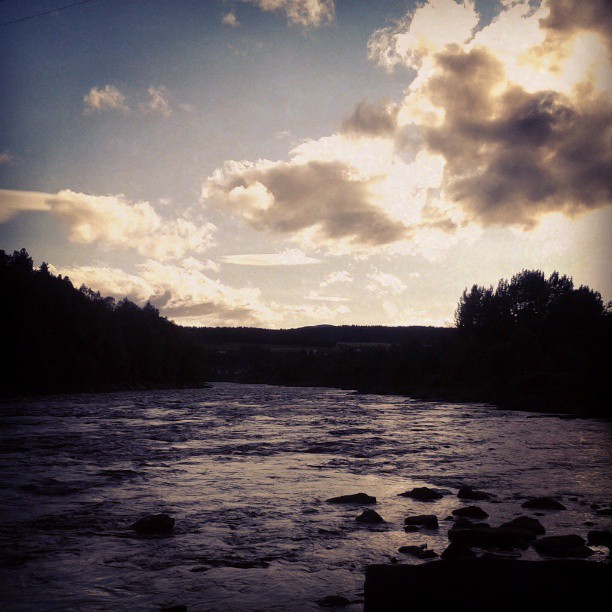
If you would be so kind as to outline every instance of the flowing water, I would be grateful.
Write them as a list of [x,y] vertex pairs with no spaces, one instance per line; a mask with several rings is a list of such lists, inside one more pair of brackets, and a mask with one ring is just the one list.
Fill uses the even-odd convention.
[[[335,593],[355,602],[343,609],[361,610],[365,565],[378,562],[420,563],[396,551],[400,545],[425,543],[439,553],[447,546],[448,513],[464,504],[455,495],[463,483],[495,493],[495,502],[475,502],[489,513],[491,525],[530,512],[519,507],[525,496],[552,495],[563,501],[568,510],[539,516],[549,534],[578,533],[584,536],[589,528],[609,529],[611,518],[598,516],[589,504],[610,502],[610,423],[497,410],[486,406],[417,401],[397,396],[360,395],[344,390],[217,384],[211,389],[133,392],[63,396],[1,404],[0,491],[2,498],[0,521],[0,598],[2,610],[158,610],[164,606],[184,604],[191,611],[252,611],[321,610],[316,600]],[[354,522],[362,508],[325,503],[328,497],[358,492],[375,495],[385,524],[373,527]],[[165,512],[177,519],[174,533],[169,537],[139,536],[129,526],[142,515]],[[436,513],[441,520],[440,530],[406,534],[402,522],[408,514]],[[416,486],[430,486],[448,491],[441,501],[423,504],[397,494]],[[607,549],[596,549],[595,559],[603,559]],[[531,549],[521,555],[525,558],[538,558]]]

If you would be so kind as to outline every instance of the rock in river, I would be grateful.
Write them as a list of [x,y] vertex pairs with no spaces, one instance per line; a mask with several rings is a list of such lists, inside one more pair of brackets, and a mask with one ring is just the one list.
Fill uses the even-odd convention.
[[355,494],[343,495],[335,497],[330,498],[326,500],[329,503],[359,504],[376,504],[377,502],[376,497],[361,492]]
[[523,549],[528,548],[528,540],[533,539],[531,535],[519,530],[496,527],[481,527],[474,525],[473,527],[465,529],[453,529],[449,530],[448,535],[450,541],[470,547],[476,547],[486,549],[496,548],[510,550],[518,548]]
[[141,534],[154,535],[166,535],[172,533],[175,523],[175,519],[165,514],[157,514],[155,515],[148,515],[141,518],[133,524],[131,526],[132,529]]
[[487,500],[492,499],[493,495],[483,491],[473,489],[468,486],[462,486],[457,493],[457,497],[461,499],[470,500]]
[[546,531],[543,525],[535,518],[524,516],[519,516],[501,525],[500,528],[515,530],[521,532],[525,532],[526,539],[535,539],[537,535],[544,535]]
[[565,558],[570,557],[581,558],[585,558],[594,554],[594,551],[587,547],[582,537],[574,534],[569,535],[551,536],[536,540],[532,545],[537,552],[542,555],[558,558]]
[[323,607],[343,607],[351,604],[350,600],[342,596],[336,595],[329,595],[321,599],[317,600],[318,604]]
[[612,532],[608,530],[590,530],[587,535],[587,539],[589,544],[597,546],[605,546],[611,549],[612,543]]
[[468,610],[472,612],[515,612],[519,610],[597,610],[609,597],[609,585],[612,578],[612,568],[607,564],[576,560],[524,561],[505,559],[454,559],[421,564],[371,565],[366,568],[364,612],[405,612],[409,610],[428,610],[435,611]]
[[438,520],[436,515],[417,515],[408,517],[404,520],[405,525],[411,526],[415,525],[418,526],[422,526],[431,529],[436,529],[439,527]]
[[381,515],[375,511],[371,509],[366,509],[363,513],[356,517],[355,521],[359,523],[370,524],[379,524],[385,522]]
[[426,487],[417,487],[398,495],[408,497],[417,501],[429,502],[441,499],[444,495],[437,490]]
[[533,498],[523,503],[522,506],[523,508],[539,510],[565,510],[567,509],[564,505],[552,498],[548,497],[539,497],[537,498]]
[[477,506],[466,506],[455,510],[451,513],[455,516],[468,518],[477,519],[487,518],[489,515],[484,510]]
[[476,558],[476,554],[467,546],[455,542],[451,542],[446,549],[442,552],[441,556],[443,560],[451,559]]

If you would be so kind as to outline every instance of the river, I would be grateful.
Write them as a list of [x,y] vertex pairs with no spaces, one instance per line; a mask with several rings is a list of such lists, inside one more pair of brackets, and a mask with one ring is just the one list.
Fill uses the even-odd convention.
[[[186,605],[190,611],[267,611],[322,610],[316,601],[328,595],[341,595],[354,602],[343,610],[361,610],[365,565],[398,559],[401,563],[421,562],[397,552],[398,546],[425,543],[439,554],[447,545],[448,513],[464,504],[455,495],[464,483],[496,494],[493,501],[476,503],[488,512],[492,524],[529,512],[519,506],[526,496],[555,495],[568,509],[539,516],[549,534],[578,533],[584,536],[589,528],[610,529],[611,518],[596,515],[590,504],[610,502],[612,430],[608,422],[498,410],[484,405],[425,402],[397,396],[360,395],[350,391],[321,388],[294,388],[219,383],[208,389],[70,395],[1,403],[0,489],[3,497],[0,519],[0,593],[3,610],[159,610],[162,606]],[[328,497],[362,491],[379,498],[375,508],[387,522],[375,527],[355,523],[361,508],[325,503]],[[162,511],[176,518],[175,532],[169,537],[140,537],[129,526],[141,516]],[[436,513],[441,520],[440,530],[405,534],[402,520],[409,514]],[[447,490],[443,499],[428,504],[397,496],[416,485]],[[608,550],[601,548],[593,557],[603,559]],[[538,558],[530,548],[522,558]]]

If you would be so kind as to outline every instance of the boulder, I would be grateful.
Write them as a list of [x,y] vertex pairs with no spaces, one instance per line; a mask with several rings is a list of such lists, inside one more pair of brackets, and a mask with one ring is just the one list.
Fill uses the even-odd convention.
[[401,496],[408,497],[417,501],[429,502],[441,499],[444,495],[437,490],[426,487],[418,487],[405,492],[398,494]]
[[544,535],[546,531],[543,525],[535,518],[524,516],[519,516],[499,526],[504,529],[509,529],[524,533],[526,539],[534,539],[539,535]]
[[379,524],[385,522],[381,515],[375,511],[371,509],[366,509],[363,513],[356,517],[355,521],[359,523],[370,524]]
[[438,529],[439,526],[437,516],[435,515],[417,515],[413,516],[405,517],[404,523],[409,526],[413,525],[420,526],[431,529]]
[[596,514],[600,516],[612,516],[612,508],[608,507],[609,508],[603,508],[599,510],[596,511]]
[[552,498],[548,497],[536,497],[538,498],[533,498],[523,503],[522,506],[524,508],[538,510],[565,510],[567,509],[564,505]]
[[412,545],[402,546],[398,548],[398,552],[416,557],[420,557],[423,553],[427,547],[427,544],[420,545]]
[[518,610],[598,610],[609,598],[609,585],[612,581],[612,565],[579,560],[559,560],[527,561],[511,559],[463,559],[434,561],[421,564],[371,565],[367,567],[364,592],[365,597],[364,612],[405,612],[409,610],[468,610],[472,612],[514,612]]
[[483,491],[473,489],[468,486],[462,486],[457,493],[457,497],[461,499],[478,501],[476,500],[487,500],[492,499],[493,495]]
[[608,530],[592,530],[588,532],[587,537],[588,544],[599,546],[605,546],[611,549],[612,541],[612,532]]
[[534,541],[532,545],[540,555],[558,558],[566,558],[570,557],[579,558],[585,558],[594,554],[594,551],[587,547],[582,537],[574,534],[569,535],[551,536]]
[[343,495],[335,497],[330,498],[326,500],[328,503],[349,504],[376,504],[377,502],[376,497],[361,492],[355,494]]
[[525,533],[512,529],[474,525],[473,527],[465,529],[451,529],[448,533],[448,537],[451,542],[462,544],[469,547],[475,547],[485,549],[503,549],[508,550],[528,548],[528,540],[533,539],[525,536]]
[[437,558],[440,556],[435,551],[431,550],[425,550],[419,557],[419,559],[424,560]]
[[451,542],[445,550],[441,554],[442,559],[453,559],[472,558],[476,558],[476,554],[467,546],[455,542]]
[[172,533],[175,523],[175,519],[166,514],[157,514],[153,515],[146,515],[131,525],[131,529],[132,529],[139,533],[149,535],[166,535]]
[[343,607],[351,604],[350,600],[342,596],[336,595],[329,595],[321,599],[317,600],[318,605],[325,607]]
[[477,519],[487,518],[489,515],[484,510],[477,506],[468,506],[459,508],[451,512],[454,516],[461,517]]
[[419,527],[415,525],[405,525],[404,530],[407,533],[415,533],[419,531]]

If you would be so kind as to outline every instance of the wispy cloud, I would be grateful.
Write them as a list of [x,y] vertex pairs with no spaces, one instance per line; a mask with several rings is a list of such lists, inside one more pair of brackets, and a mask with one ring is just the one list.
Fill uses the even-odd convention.
[[268,253],[250,254],[230,255],[219,257],[225,263],[244,266],[284,266],[311,265],[321,263],[320,259],[307,256],[304,252],[298,249],[289,249],[279,253]]
[[137,93],[128,96],[113,85],[107,84],[103,88],[93,87],[83,98],[84,107],[83,112],[86,116],[105,111],[113,111],[128,115],[130,114],[143,115],[156,114],[167,117],[173,114],[169,99],[169,91],[164,87],[150,86],[145,92]]
[[319,286],[322,288],[332,285],[337,284],[352,283],[354,279],[352,275],[346,270],[340,270],[332,273],[327,276],[324,280],[320,282]]
[[397,276],[395,275],[378,270],[366,276],[373,282],[365,286],[367,290],[383,295],[399,295],[403,293],[407,290],[407,286],[405,282]]

